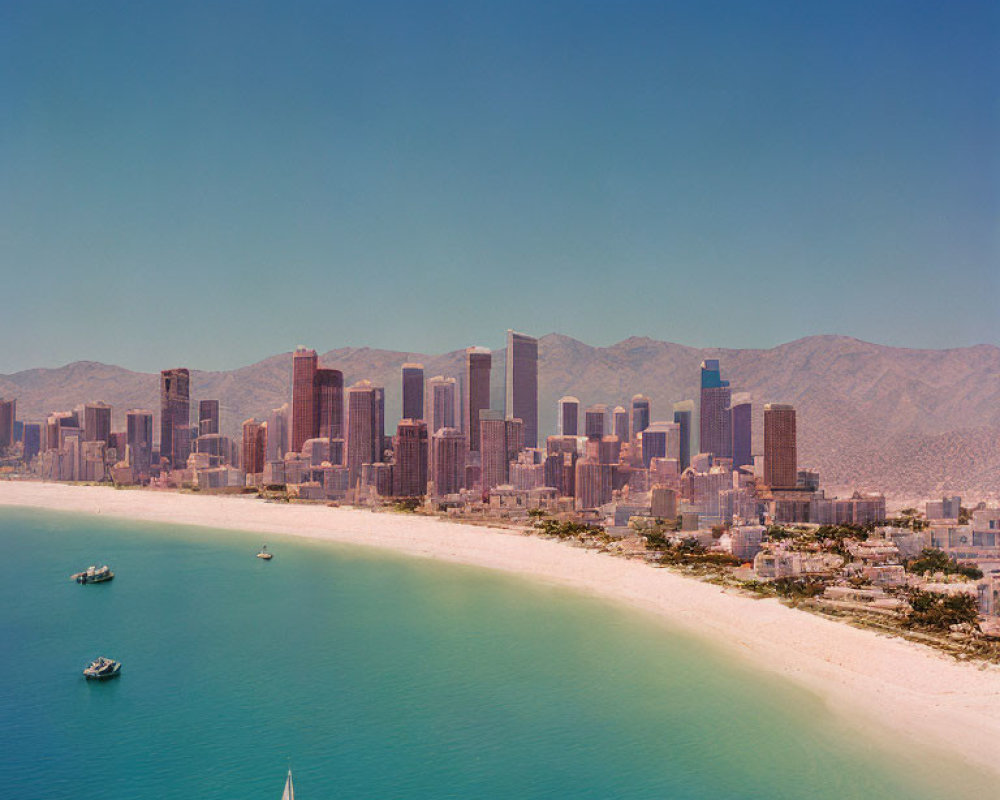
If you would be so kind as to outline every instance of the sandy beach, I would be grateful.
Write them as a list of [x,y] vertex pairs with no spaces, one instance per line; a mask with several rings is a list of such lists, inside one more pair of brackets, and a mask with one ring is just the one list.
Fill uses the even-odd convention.
[[759,600],[644,564],[506,530],[451,523],[424,517],[312,505],[271,504],[253,499],[39,483],[0,481],[0,505],[29,507],[225,529],[268,532],[388,549],[409,555],[498,569],[568,586],[640,607],[725,646],[754,664],[792,680],[824,698],[834,710],[879,731],[906,737],[924,749],[949,753],[978,768],[1000,774],[1000,667],[960,663],[930,649],[791,609],[774,600]]

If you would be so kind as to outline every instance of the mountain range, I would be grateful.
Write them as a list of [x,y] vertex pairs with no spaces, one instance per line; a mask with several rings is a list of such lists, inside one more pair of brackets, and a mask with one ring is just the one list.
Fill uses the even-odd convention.
[[[549,333],[539,341],[539,433],[553,433],[557,399],[569,393],[585,404],[628,405],[634,393],[650,397],[653,420],[671,420],[674,401],[697,398],[700,361],[717,357],[734,392],[749,392],[755,412],[755,452],[760,452],[763,403],[792,403],[797,409],[799,464],[819,469],[825,486],[879,489],[896,495],[919,496],[948,491],[977,496],[1000,494],[1000,347],[985,345],[944,350],[905,349],[869,343],[842,336],[811,336],[769,349],[695,348],[636,336],[607,347],[595,347],[562,335]],[[123,428],[125,409],[136,407],[152,409],[158,416],[158,375],[94,362],[78,362],[58,368],[29,370],[0,376],[0,396],[17,398],[19,419],[40,420],[52,411],[69,409],[85,401],[102,400],[114,406],[114,428]],[[191,370],[192,408],[198,399],[220,398],[223,431],[235,436],[243,419],[262,416],[290,399],[290,352],[236,370],[215,372]],[[426,376],[461,374],[464,350],[435,355],[364,348],[340,348],[320,355],[320,364],[343,370],[346,385],[365,377],[386,388],[386,420],[398,419],[400,411],[400,365],[410,360],[424,363]],[[493,365],[493,405],[503,408],[503,350],[496,350]]]

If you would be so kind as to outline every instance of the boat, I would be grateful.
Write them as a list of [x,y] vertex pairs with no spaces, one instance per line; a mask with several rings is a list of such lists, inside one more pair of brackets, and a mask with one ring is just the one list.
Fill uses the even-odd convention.
[[70,577],[78,583],[82,585],[93,583],[98,583],[110,581],[114,578],[114,574],[108,565],[104,565],[100,567],[92,565],[84,571],[75,574]]
[[102,680],[116,677],[120,674],[121,668],[121,663],[105,657],[99,657],[88,666],[83,672],[84,676],[89,680]]
[[266,543],[257,554],[257,558],[265,560],[270,560],[273,556],[273,554],[267,551]]
[[294,791],[291,768],[289,768],[283,793],[282,800],[294,800]]

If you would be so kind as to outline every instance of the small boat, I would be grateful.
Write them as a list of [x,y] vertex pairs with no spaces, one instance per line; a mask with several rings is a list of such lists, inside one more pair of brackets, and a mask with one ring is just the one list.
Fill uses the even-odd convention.
[[257,554],[257,558],[265,560],[270,560],[273,556],[273,554],[267,551],[266,543]]
[[99,657],[88,666],[83,672],[84,676],[89,680],[102,680],[116,677],[120,674],[121,668],[121,663],[105,657]]
[[289,768],[283,793],[282,800],[294,800],[294,791],[291,768]]
[[93,583],[98,583],[110,581],[114,578],[114,574],[106,564],[100,567],[91,565],[87,570],[75,574],[70,577],[78,583],[82,585]]

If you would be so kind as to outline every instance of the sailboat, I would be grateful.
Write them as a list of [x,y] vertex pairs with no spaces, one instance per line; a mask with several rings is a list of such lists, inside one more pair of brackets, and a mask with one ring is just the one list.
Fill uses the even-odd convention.
[[282,800],[294,800],[294,791],[291,768],[289,768],[285,785],[282,797]]

